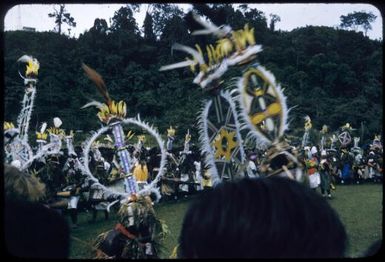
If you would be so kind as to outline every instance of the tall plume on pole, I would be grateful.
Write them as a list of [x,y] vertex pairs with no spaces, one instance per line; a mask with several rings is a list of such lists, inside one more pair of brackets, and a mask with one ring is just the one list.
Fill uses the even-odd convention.
[[82,63],[82,67],[89,79],[93,81],[97,87],[99,91],[105,100],[105,101],[108,106],[110,105],[112,100],[111,99],[108,93],[107,88],[105,84],[103,79],[99,73],[98,73],[93,69],[86,65],[87,64]]

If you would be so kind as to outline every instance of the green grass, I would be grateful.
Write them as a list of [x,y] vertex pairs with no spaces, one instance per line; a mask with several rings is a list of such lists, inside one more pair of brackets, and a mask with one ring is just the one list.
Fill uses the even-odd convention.
[[377,240],[382,240],[383,202],[383,189],[382,185],[377,185],[367,184],[365,185],[360,185],[338,186],[334,194],[335,198],[330,200],[330,204],[338,213],[347,231],[349,244],[347,251],[347,257],[362,257],[371,244]]
[[[368,184],[366,185],[351,185],[337,186],[336,192],[333,192],[333,200],[328,200],[332,207],[335,208],[346,228],[349,243],[346,256],[349,257],[361,257],[371,244],[377,240],[382,240],[382,219],[383,209],[382,205],[383,193],[382,185],[376,185]],[[97,223],[88,225],[87,220],[91,219],[91,214],[82,213],[79,218],[79,223],[81,228],[73,230],[71,234],[73,238],[71,244],[70,258],[93,258],[94,254],[91,245],[98,234],[113,228],[117,221],[117,216],[113,213],[108,221],[104,221],[104,217],[103,213],[98,214]],[[161,203],[155,206],[158,217],[165,220],[171,232],[164,241],[161,253],[161,258],[168,258],[176,245],[181,227],[182,220],[188,206],[189,200],[184,199],[173,202]]]

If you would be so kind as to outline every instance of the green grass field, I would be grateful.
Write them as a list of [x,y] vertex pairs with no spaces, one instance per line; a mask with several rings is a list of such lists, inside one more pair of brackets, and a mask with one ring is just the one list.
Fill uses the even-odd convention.
[[[367,184],[365,185],[350,185],[338,186],[336,190],[333,194],[333,199],[327,201],[335,208],[346,228],[348,236],[349,244],[346,257],[362,257],[364,253],[372,243],[378,240],[382,240],[383,198],[383,189],[382,185],[376,184]],[[79,222],[80,228],[73,230],[71,234],[71,247],[70,258],[94,258],[94,253],[91,245],[98,234],[113,228],[117,220],[116,214],[112,214],[109,221],[104,221],[104,215],[100,213],[95,224],[88,224],[87,221],[91,218],[91,214],[86,213],[82,213],[79,218]],[[159,203],[155,208],[159,217],[165,221],[171,232],[164,241],[161,253],[161,258],[168,258],[177,242],[184,214],[188,206],[189,199],[184,199],[173,202]]]

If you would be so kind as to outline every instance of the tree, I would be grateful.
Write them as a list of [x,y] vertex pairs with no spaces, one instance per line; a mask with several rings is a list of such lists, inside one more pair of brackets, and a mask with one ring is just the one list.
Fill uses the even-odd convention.
[[48,16],[52,18],[52,17],[55,18],[55,22],[58,34],[61,34],[62,30],[62,24],[64,23],[68,24],[68,26],[72,27],[76,27],[76,23],[73,17],[67,12],[65,8],[65,4],[60,4],[59,7],[59,12],[54,6],[54,11],[53,13],[49,13]]
[[274,14],[270,14],[270,19],[271,17],[270,24],[270,30],[273,31],[275,30],[275,26],[276,22],[280,22],[281,20],[281,19],[278,15]]
[[166,25],[173,17],[177,16],[182,17],[184,14],[182,10],[176,5],[172,4],[161,4],[155,3],[157,4],[152,4],[152,10],[150,13],[152,17],[153,23],[153,31],[156,36],[156,37],[160,37]]
[[151,14],[148,12],[146,12],[146,15],[143,24],[144,35],[144,39],[147,41],[152,42],[156,40],[156,38],[155,34],[153,30],[153,20]]
[[363,11],[358,12],[350,13],[348,15],[344,16],[345,15],[340,16],[341,23],[340,26],[342,28],[352,28],[353,30],[357,30],[360,26],[363,28],[365,37],[367,35],[367,31],[372,29],[371,23],[374,22],[377,17],[373,14],[371,12],[367,13]]
[[128,5],[124,7],[121,7],[119,10],[115,12],[113,17],[112,20],[111,30],[114,31],[122,30],[126,31],[130,33],[135,33],[135,34],[139,33],[139,30],[135,19],[133,15],[133,11],[135,11],[137,7],[135,5],[133,6]]
[[92,31],[105,34],[108,30],[108,26],[106,21],[107,20],[103,19],[96,18],[94,21],[94,26],[89,30]]

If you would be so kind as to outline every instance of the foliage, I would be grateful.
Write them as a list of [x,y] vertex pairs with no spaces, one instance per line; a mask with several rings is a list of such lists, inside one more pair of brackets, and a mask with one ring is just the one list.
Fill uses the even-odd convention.
[[66,4],[60,4],[59,6],[59,10],[56,10],[56,8],[54,8],[54,12],[53,13],[49,13],[48,16],[52,18],[55,18],[55,22],[58,34],[61,34],[62,30],[62,24],[64,23],[68,24],[68,26],[72,27],[76,27],[76,23],[74,19],[70,14],[71,13],[66,12],[65,5]]
[[[35,56],[40,62],[36,101],[30,125],[32,133],[44,121],[52,125],[52,118],[58,116],[63,120],[63,128],[83,131],[87,133],[100,127],[94,109],[79,109],[92,100],[102,101],[94,86],[84,75],[80,63],[85,62],[101,74],[113,99],[126,101],[130,118],[140,113],[141,118],[154,124],[162,135],[170,125],[178,126],[177,140],[183,141],[183,137],[188,128],[193,134],[193,143],[197,142],[196,117],[207,94],[192,83],[193,75],[187,68],[166,72],[157,71],[161,66],[185,59],[185,53],[170,49],[174,42],[192,46],[196,43],[203,46],[215,40],[189,34],[200,26],[193,23],[175,4],[152,4],[147,14],[143,37],[133,15],[140,6],[136,4],[124,6],[113,15],[110,27],[104,19],[95,19],[94,25],[76,39],[50,32],[8,31],[4,33],[4,78],[5,82],[4,101],[4,119],[15,123],[20,110],[20,105],[24,92],[22,80],[18,77],[16,60],[24,54]],[[227,23],[237,30],[247,23],[255,29],[256,42],[263,45],[263,51],[258,54],[258,61],[275,74],[276,78],[285,89],[289,107],[294,107],[290,112],[290,130],[303,130],[303,117],[308,114],[313,121],[313,126],[317,131],[326,123],[333,131],[349,121],[355,129],[365,124],[365,140],[372,139],[374,133],[382,133],[382,85],[383,81],[382,50],[382,41],[371,40],[359,32],[323,27],[308,26],[288,32],[270,30],[264,12],[241,5],[237,10],[230,4],[193,5],[193,11],[206,16],[217,24]],[[240,72],[228,70],[227,77],[238,76]]]
[[376,17],[375,15],[370,12],[369,13],[362,11],[360,12],[355,12],[340,16],[341,24],[339,25],[343,28],[353,28],[351,29],[356,30],[361,26],[364,30],[365,36],[367,33],[367,31],[372,29],[371,23],[375,21]]

